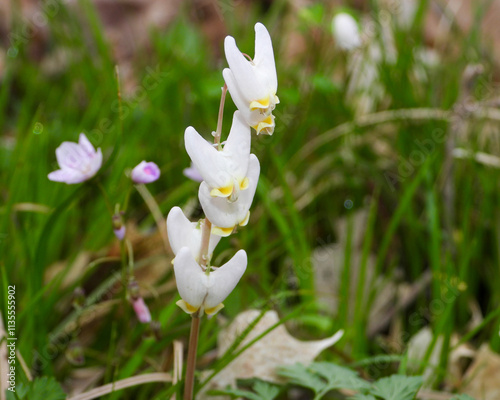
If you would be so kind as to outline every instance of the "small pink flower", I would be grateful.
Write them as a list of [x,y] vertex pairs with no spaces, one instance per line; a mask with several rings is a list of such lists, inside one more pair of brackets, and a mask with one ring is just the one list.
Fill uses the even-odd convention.
[[102,164],[102,153],[100,147],[97,152],[85,135],[82,132],[79,137],[79,143],[67,142],[63,142],[56,150],[56,156],[60,169],[52,172],[48,174],[48,180],[59,182],[64,182],[68,184],[74,184],[83,182],[93,177],[98,171]]
[[138,297],[137,299],[133,300],[133,304],[132,302],[133,307],[138,319],[141,323],[148,323],[152,320],[150,312],[142,297]]
[[150,162],[142,161],[132,170],[131,174],[131,178],[135,183],[140,184],[145,184],[153,182],[157,180],[160,176],[160,170],[158,166],[154,162]]

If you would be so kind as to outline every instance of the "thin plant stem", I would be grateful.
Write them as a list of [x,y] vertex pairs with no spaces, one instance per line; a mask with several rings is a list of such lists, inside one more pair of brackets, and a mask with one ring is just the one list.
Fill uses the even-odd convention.
[[165,223],[162,212],[158,204],[152,195],[144,184],[136,184],[135,187],[145,202],[151,212],[161,236],[164,244],[165,250],[168,254],[170,245],[169,246],[168,236]]
[[194,382],[194,375],[196,364],[196,357],[199,334],[200,318],[198,313],[192,314],[190,337],[188,347],[188,352],[186,374],[185,379],[184,400],[193,400]]
[[222,89],[222,92],[219,110],[217,126],[216,132],[214,138],[214,143],[218,145],[218,150],[221,150],[221,142],[222,124],[224,108],[226,94],[227,92],[227,86],[225,83]]
[[[184,393],[184,400],[192,400],[193,396],[194,382],[194,375],[196,364],[196,356],[199,336],[200,316],[198,311],[192,315],[192,319],[189,343],[188,346],[188,353]],[[209,248],[212,224],[208,218],[205,218],[202,222],[202,236],[199,257],[199,263],[201,268],[208,266],[209,260]],[[221,139],[223,116],[224,106],[227,89],[227,84],[223,85],[220,104],[216,131],[214,137],[214,143],[217,144],[218,150],[221,150]],[[207,275],[210,269],[206,268]]]
[[201,266],[206,267],[208,263],[209,259],[209,246],[211,231],[211,222],[206,217],[202,222],[202,236],[199,257],[199,262]]

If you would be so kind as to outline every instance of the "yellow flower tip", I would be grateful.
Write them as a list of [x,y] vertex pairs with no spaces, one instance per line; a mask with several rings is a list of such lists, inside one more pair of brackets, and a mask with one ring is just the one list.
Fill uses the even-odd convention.
[[205,308],[204,310],[207,315],[208,318],[210,318],[213,316],[223,308],[224,308],[224,304],[222,303],[221,303],[216,306],[212,308]]
[[239,186],[240,188],[240,190],[246,190],[249,185],[249,181],[248,177],[245,177],[241,182]]
[[256,131],[258,136],[261,132],[270,135],[272,135],[274,131],[274,121],[272,115],[269,115],[264,119],[254,126],[252,126]]
[[233,186],[231,183],[230,185],[223,187],[219,188],[215,188],[210,191],[210,195],[213,197],[228,197],[232,194],[233,190]]
[[274,94],[273,97],[274,95],[274,104],[279,104],[280,102],[279,97]]
[[199,307],[195,307],[193,306],[181,299],[182,300],[177,301],[176,304],[178,306],[185,312],[188,314],[192,314],[198,311]]
[[245,217],[239,224],[241,226],[246,226],[248,223],[250,216],[250,211],[248,211]]
[[230,235],[233,232],[234,228],[234,227],[225,228],[214,226],[212,226],[212,231],[211,229],[212,234],[214,234],[218,236],[226,237]]
[[267,97],[259,100],[255,100],[250,103],[250,110],[253,111],[259,109],[265,109],[269,108],[270,102],[270,96]]

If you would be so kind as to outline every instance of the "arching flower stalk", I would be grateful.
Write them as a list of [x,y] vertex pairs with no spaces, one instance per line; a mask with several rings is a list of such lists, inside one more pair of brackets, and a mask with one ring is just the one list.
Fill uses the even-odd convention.
[[[236,286],[247,268],[247,253],[241,249],[228,261],[220,267],[211,265],[212,255],[220,239],[235,232],[238,226],[245,226],[249,221],[250,209],[256,190],[260,173],[260,164],[256,155],[250,153],[251,143],[251,127],[258,133],[272,134],[275,126],[272,112],[279,100],[276,95],[277,81],[273,50],[270,36],[263,24],[256,23],[255,59],[249,61],[238,49],[232,36],[225,39],[225,51],[229,67],[222,72],[226,83],[222,89],[218,121],[213,144],[207,141],[191,126],[185,130],[185,148],[192,162],[188,176],[195,174],[197,179],[201,178],[198,195],[205,217],[197,222],[190,222],[179,207],[172,207],[167,218],[167,229],[170,245],[176,257],[172,261],[178,289],[181,299],[176,303],[181,309],[192,316],[185,384],[184,399],[189,400],[193,399],[194,372],[200,319],[205,313],[210,318],[224,307],[223,302]],[[226,142],[221,142],[223,111],[227,89],[238,109],[233,116],[232,125]]]

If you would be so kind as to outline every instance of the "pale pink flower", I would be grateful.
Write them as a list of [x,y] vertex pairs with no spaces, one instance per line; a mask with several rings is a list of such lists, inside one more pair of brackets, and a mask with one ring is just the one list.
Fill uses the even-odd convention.
[[63,142],[56,150],[56,156],[60,169],[52,172],[48,174],[48,179],[57,182],[64,182],[68,184],[74,184],[83,182],[91,178],[97,173],[101,166],[103,156],[100,148],[96,150],[87,138],[82,132],[79,137],[79,143],[69,142]]

